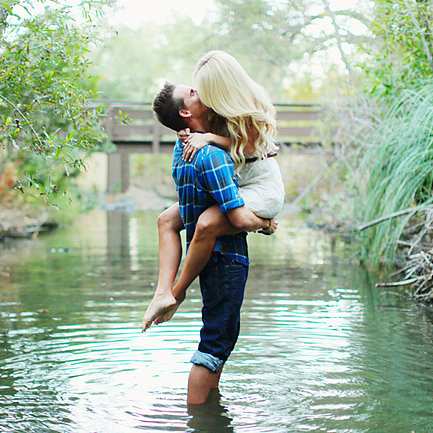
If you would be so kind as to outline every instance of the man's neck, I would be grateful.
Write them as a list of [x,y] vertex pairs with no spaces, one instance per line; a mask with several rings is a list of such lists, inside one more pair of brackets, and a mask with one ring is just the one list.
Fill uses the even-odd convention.
[[202,118],[192,118],[190,119],[188,127],[193,131],[207,132],[209,129],[207,118],[207,116],[206,115],[206,119]]

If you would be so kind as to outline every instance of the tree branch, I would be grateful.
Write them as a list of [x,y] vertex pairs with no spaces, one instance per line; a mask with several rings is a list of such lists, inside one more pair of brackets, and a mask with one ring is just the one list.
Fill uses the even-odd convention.
[[337,22],[334,13],[331,11],[330,6],[328,0],[323,0],[323,1],[325,5],[325,13],[331,18],[333,25],[335,29],[335,35],[337,43],[337,46],[341,56],[341,58],[345,65],[350,75],[350,77],[353,77],[353,70],[347,57],[345,51],[344,53],[342,39],[340,33],[340,27]]
[[415,277],[410,279],[396,282],[380,283],[376,283],[376,287],[396,287],[400,286],[407,285],[414,283],[417,281],[418,281],[419,277]]
[[402,216],[410,213],[414,213],[428,210],[433,208],[433,205],[429,205],[427,206],[420,206],[412,208],[409,208],[398,211],[391,214],[380,217],[367,223],[362,225],[357,228],[358,231],[362,231],[368,228],[378,224],[387,220]]
[[35,135],[41,147],[40,146],[41,150],[43,148],[43,144],[38,134],[34,128],[33,127],[31,123],[20,109],[8,99],[5,97],[1,95],[0,96],[1,100],[2,99],[16,110],[22,117],[27,123],[30,128]]

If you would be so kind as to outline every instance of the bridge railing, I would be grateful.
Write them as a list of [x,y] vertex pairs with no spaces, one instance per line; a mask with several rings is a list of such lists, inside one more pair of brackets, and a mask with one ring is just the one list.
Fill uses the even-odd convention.
[[321,106],[317,104],[299,104],[275,104],[277,112],[277,132],[276,141],[281,144],[288,146],[295,144],[304,145],[321,144],[320,131]]
[[[150,152],[154,153],[171,152],[176,138],[175,132],[159,123],[152,112],[151,103],[144,103],[121,101],[104,102],[108,107],[105,127],[113,142],[116,146],[116,151],[109,153],[108,158],[108,192],[125,191],[129,185],[129,154],[133,153]],[[275,104],[277,111],[277,134],[276,141],[284,147],[294,144],[306,145],[320,143],[319,129],[321,109],[319,105],[311,104]]]

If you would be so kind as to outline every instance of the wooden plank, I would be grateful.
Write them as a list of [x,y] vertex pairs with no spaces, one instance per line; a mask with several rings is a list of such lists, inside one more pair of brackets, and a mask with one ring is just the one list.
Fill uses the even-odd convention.
[[[117,148],[116,152],[113,152],[108,155],[119,153],[118,154],[128,154],[141,153],[149,153],[153,152],[152,145],[152,141],[139,141],[135,142],[127,141],[115,142]],[[172,152],[175,144],[174,140],[170,141],[163,141],[159,142],[159,151],[164,153],[168,152]]]
[[121,175],[121,192],[126,192],[129,187],[130,172],[129,167],[129,154],[127,153],[122,153],[121,156],[121,162],[122,166]]
[[108,154],[108,160],[107,183],[107,189],[110,194],[120,189],[121,185],[122,173],[121,175],[122,167],[122,158],[120,152],[113,152]]
[[160,126],[162,126],[156,118],[154,118],[153,123],[153,134],[152,149],[152,153],[156,154],[157,153],[159,152],[160,142],[161,139]]
[[118,140],[122,137],[128,138],[129,137],[138,136],[142,137],[149,136],[153,136],[153,125],[128,125],[116,124],[111,127],[110,133],[114,139]]
[[277,122],[286,121],[314,121],[320,118],[320,111],[277,111]]
[[[111,104],[108,111],[105,126],[118,150],[108,155],[108,173],[107,188],[110,193],[126,190],[129,186],[129,154],[146,152],[159,153],[172,153],[175,142],[177,138],[176,132],[160,124],[155,118],[150,105],[146,104],[119,103]],[[320,107],[306,104],[282,105],[277,107],[277,141],[283,144],[319,142],[319,132],[314,125],[320,118],[321,114]],[[119,120],[119,110],[127,114],[131,122],[123,125]]]
[[127,107],[123,107],[118,109],[112,108],[112,112],[114,119],[118,119],[119,117],[119,110],[121,110],[123,114],[127,114],[127,117],[133,121],[144,120],[148,120],[153,119],[153,114],[152,110],[144,109],[134,109]]
[[109,193],[118,192],[124,192],[128,189],[129,185],[129,154],[125,152],[118,152],[112,152],[108,154],[108,158],[107,187]]
[[167,153],[173,153],[174,149],[175,141],[170,141],[172,142],[161,142],[160,145],[160,151]]
[[172,136],[176,138],[176,131],[173,130],[161,124],[160,125],[160,132],[161,136],[171,135]]
[[277,129],[277,138],[280,137],[292,136],[301,137],[306,137],[317,136],[318,134],[318,130],[314,127],[280,127],[278,128]]
[[146,141],[138,140],[135,142],[129,140],[125,141],[119,141],[115,142],[117,148],[115,153],[124,153],[128,154],[148,152],[150,151],[152,143],[151,140]]

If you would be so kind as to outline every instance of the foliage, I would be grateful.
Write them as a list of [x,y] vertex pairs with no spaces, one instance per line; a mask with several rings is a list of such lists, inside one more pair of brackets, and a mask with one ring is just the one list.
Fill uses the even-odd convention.
[[[431,59],[433,40],[431,31],[432,3],[422,0],[375,0],[371,29],[375,36],[375,43],[366,48],[367,60],[362,66],[367,75],[363,87],[365,94],[351,98],[350,110],[344,110],[351,119],[346,129],[352,146],[348,165],[349,183],[352,187],[355,220],[364,223],[409,208],[431,203],[433,183],[431,168],[433,160],[432,146],[433,106],[431,73],[433,66]],[[362,232],[363,257],[372,264],[393,260],[412,212],[396,218],[388,219]]]
[[[86,108],[88,99],[94,95],[88,83],[88,61],[85,56],[90,37],[89,29],[79,25],[71,7],[63,5],[60,0],[47,1],[15,0],[0,2],[0,32],[2,39],[0,50],[0,146],[0,175],[7,163],[15,165],[18,175],[15,186],[18,190],[45,197],[50,202],[50,196],[60,192],[64,177],[84,167],[83,156],[84,152],[101,148],[105,140],[99,125],[99,119],[103,112],[102,107]],[[98,2],[87,1],[82,3],[81,11],[88,25],[94,17],[93,11]]]
[[375,0],[375,15],[371,29],[375,36],[375,43],[366,49],[370,60],[363,65],[368,77],[367,91],[377,98],[390,97],[408,87],[415,85],[419,80],[429,78],[433,71],[433,3],[429,0]]
[[[284,102],[303,99],[317,100],[317,88],[331,75],[338,75],[336,88],[341,88],[341,76],[347,77],[347,68],[353,73],[353,59],[359,46],[369,40],[371,33],[366,29],[369,22],[368,14],[361,14],[358,8],[335,10],[328,4],[328,0],[289,1],[285,3],[273,0],[251,0],[244,2],[233,0],[216,0],[218,14],[215,21],[205,20],[199,24],[194,23],[191,18],[182,14],[170,17],[163,23],[147,22],[135,30],[123,27],[108,30],[103,44],[96,46],[92,52],[95,73],[100,74],[99,89],[104,99],[128,99],[137,101],[150,100],[165,78],[175,82],[190,83],[193,69],[198,59],[209,49],[224,49],[234,55],[251,75],[255,79],[268,89],[276,102]],[[335,83],[326,82],[326,88]],[[305,80],[305,76],[312,76],[311,80]]]
[[[387,114],[378,120],[371,130],[371,134],[364,135],[362,143],[363,153],[358,167],[356,180],[358,191],[355,212],[364,222],[373,220],[378,217],[389,215],[400,210],[428,204],[432,202],[433,173],[431,169],[433,165],[433,81],[423,83],[413,90],[406,90],[394,100]],[[365,255],[372,263],[395,258],[398,242],[411,214],[404,217],[389,219],[363,232]]]

